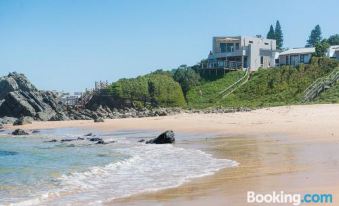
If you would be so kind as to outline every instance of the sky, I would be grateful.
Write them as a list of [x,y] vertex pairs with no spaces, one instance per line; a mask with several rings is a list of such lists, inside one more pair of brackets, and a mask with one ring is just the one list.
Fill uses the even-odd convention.
[[112,82],[122,78],[136,77],[158,69],[173,69],[183,64],[192,65],[207,57],[212,45],[212,37],[223,35],[255,35],[260,34],[266,37],[270,24],[274,25],[276,20],[280,21],[284,36],[284,47],[291,48],[304,46],[311,31],[317,23],[321,26],[323,37],[339,33],[339,0],[310,1],[306,0],[241,0],[133,0],[4,0],[0,0],[0,76],[6,75],[10,72],[15,71],[23,73],[40,89],[66,91],[72,92],[94,87],[94,82],[99,80]]

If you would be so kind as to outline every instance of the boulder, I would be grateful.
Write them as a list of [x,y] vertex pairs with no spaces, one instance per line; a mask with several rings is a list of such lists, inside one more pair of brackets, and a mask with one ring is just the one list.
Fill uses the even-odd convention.
[[169,130],[167,131],[166,131],[161,134],[156,138],[150,140],[145,143],[147,144],[170,144],[175,142],[175,135],[173,131]]
[[13,131],[12,134],[13,135],[27,135],[30,134],[25,131],[21,129],[17,129]]
[[40,133],[40,130],[34,130],[33,129],[32,134],[35,134]]
[[51,139],[53,140],[43,141],[46,142],[57,142],[57,140],[55,139]]
[[0,129],[3,129],[4,127],[2,123],[0,121]]
[[53,121],[60,121],[69,120],[69,119],[65,114],[61,112],[58,112],[48,120]]
[[15,72],[7,74],[9,75],[0,78],[0,98],[1,102],[0,107],[0,116],[8,116],[17,117],[27,116],[31,117],[35,119],[44,120],[49,120],[57,111],[61,110],[61,106],[59,105],[59,101],[56,95],[52,92],[41,91],[36,88],[24,75]]
[[92,136],[94,134],[90,133],[88,133],[83,136]]
[[99,123],[100,122],[104,122],[104,119],[99,117],[99,118],[94,119],[94,122]]
[[6,116],[2,118],[2,123],[5,124],[12,124],[18,119],[13,117],[8,117]]
[[89,138],[89,141],[102,141],[103,139],[102,138],[94,137],[93,138]]
[[15,125],[19,125],[32,124],[33,120],[33,118],[31,117],[22,117],[18,119],[12,124]]

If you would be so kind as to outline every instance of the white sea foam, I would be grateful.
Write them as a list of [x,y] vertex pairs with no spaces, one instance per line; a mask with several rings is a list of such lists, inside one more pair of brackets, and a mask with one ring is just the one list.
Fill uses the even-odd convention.
[[126,154],[130,157],[120,162],[112,163],[102,167],[93,167],[84,172],[75,172],[70,174],[64,175],[60,178],[60,190],[48,193],[38,198],[23,202],[22,205],[33,205],[37,204],[48,205],[100,205],[105,202],[118,198],[129,196],[135,194],[176,187],[194,178],[210,175],[223,168],[238,166],[237,162],[225,159],[217,159],[206,153],[198,150],[180,148],[170,145],[153,145],[140,144],[130,147],[114,149],[122,154]]

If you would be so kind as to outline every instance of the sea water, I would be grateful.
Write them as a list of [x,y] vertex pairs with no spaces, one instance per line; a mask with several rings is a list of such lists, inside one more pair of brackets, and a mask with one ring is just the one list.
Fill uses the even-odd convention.
[[[7,131],[0,133],[0,205],[99,205],[115,199],[141,193],[176,187],[194,178],[210,175],[223,168],[237,166],[235,161],[224,159],[217,159],[200,150],[183,148],[179,146],[169,144],[165,145],[159,145],[139,143],[138,140],[143,137],[153,137],[158,133],[147,131],[125,131],[110,133],[104,133],[94,132],[106,141],[116,141],[110,144],[100,145],[89,141],[84,137],[85,131],[73,129],[59,129],[55,130],[42,130],[40,133],[26,136],[16,136],[6,135]],[[61,139],[75,139],[79,137],[86,139],[67,142],[60,142]],[[178,136],[177,141],[183,140],[185,135]],[[53,139],[59,140],[56,142],[46,142]]]

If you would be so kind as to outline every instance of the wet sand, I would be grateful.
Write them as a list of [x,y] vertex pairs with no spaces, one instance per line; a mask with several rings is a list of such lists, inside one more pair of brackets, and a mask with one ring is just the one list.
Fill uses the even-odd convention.
[[[282,190],[286,193],[330,193],[334,195],[333,205],[338,204],[339,184],[339,105],[303,105],[262,109],[249,112],[226,114],[181,114],[176,116],[132,119],[107,120],[103,123],[95,123],[88,121],[42,122],[35,122],[30,125],[20,126],[25,129],[33,129],[69,127],[92,128],[102,130],[143,129],[161,130],[170,129],[175,131],[199,133],[215,133],[219,137],[202,140],[193,140],[188,143],[182,143],[177,146],[186,147],[197,147],[213,154],[217,157],[235,160],[240,163],[240,167],[224,169],[212,176],[200,178],[176,188],[150,193],[138,195],[112,201],[107,205],[256,205],[246,203],[246,197],[247,191],[263,192],[268,193]],[[13,126],[5,126],[9,129],[14,129]]]

